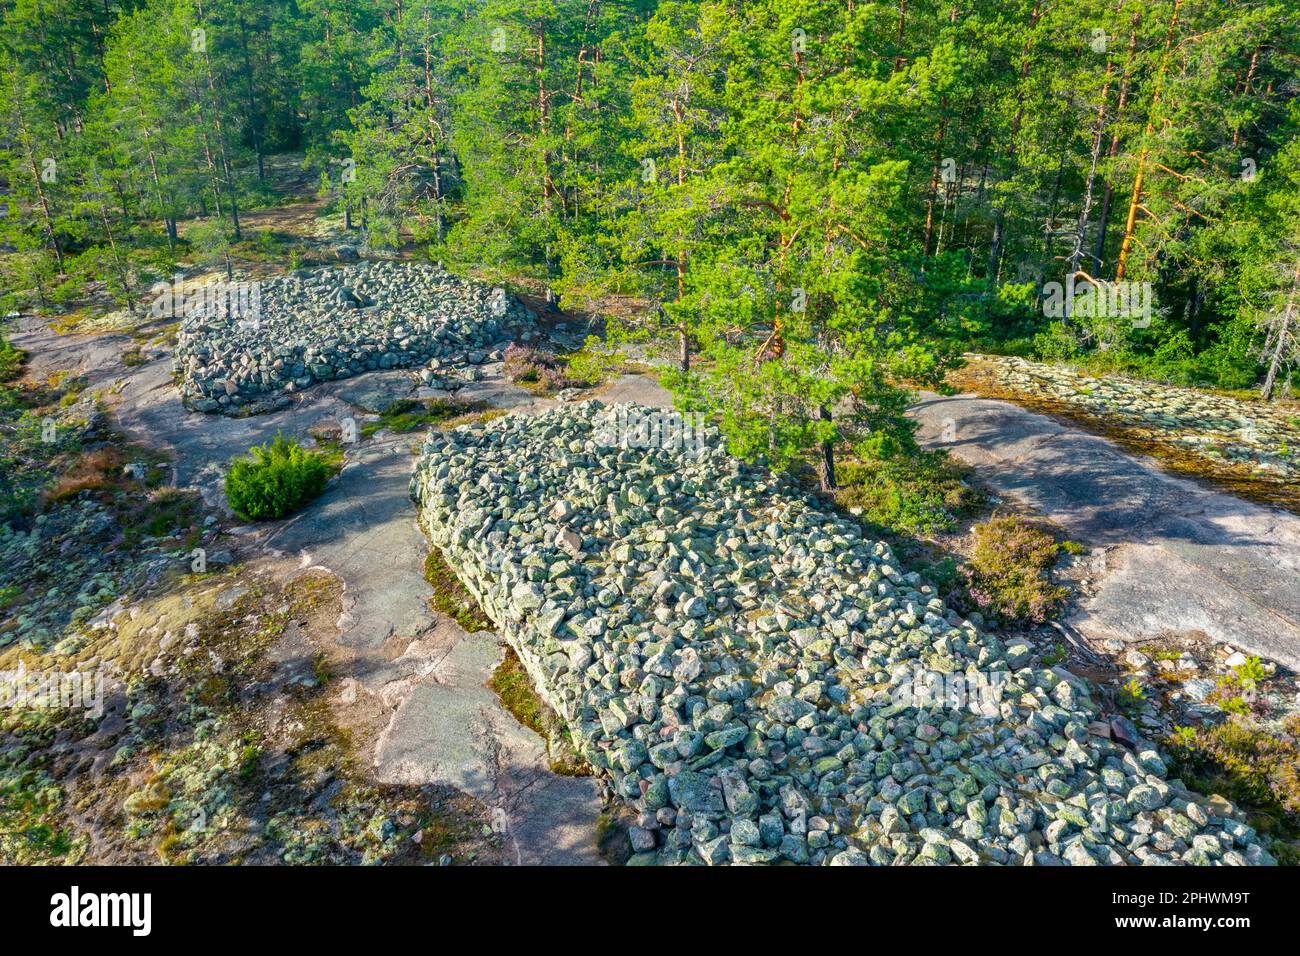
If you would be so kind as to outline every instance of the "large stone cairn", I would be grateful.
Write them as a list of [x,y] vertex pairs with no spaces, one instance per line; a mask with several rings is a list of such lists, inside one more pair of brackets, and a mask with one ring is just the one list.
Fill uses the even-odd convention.
[[[564,720],[582,754],[638,815],[630,832],[635,862],[872,864],[929,863],[1266,863],[1272,860],[1234,809],[1192,795],[1167,777],[1163,757],[1125,721],[1101,719],[1086,682],[1062,669],[1033,667],[1027,645],[1006,646],[948,609],[916,574],[904,574],[887,545],[867,540],[853,520],[818,508],[785,479],[734,460],[711,431],[701,446],[633,448],[610,423],[626,421],[629,407],[587,402],[532,417],[515,416],[429,435],[411,485],[430,537],[515,650],[544,698]],[[984,690],[963,698],[962,683]]]
[[[504,348],[514,330],[529,324],[529,313],[518,301],[487,285],[458,278],[434,265],[379,261],[342,267],[300,271],[260,282],[258,315],[242,316],[234,310],[199,307],[183,316],[174,356],[184,402],[195,411],[232,412],[254,405],[284,405],[289,394],[318,382],[342,379],[371,370],[428,366],[443,370],[484,361],[489,350]],[[436,377],[426,370],[425,382]]]

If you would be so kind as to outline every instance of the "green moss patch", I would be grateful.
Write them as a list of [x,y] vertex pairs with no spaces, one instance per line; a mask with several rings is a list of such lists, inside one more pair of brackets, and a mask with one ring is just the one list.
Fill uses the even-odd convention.
[[524,666],[512,649],[507,648],[503,659],[487,686],[496,693],[503,706],[521,724],[532,730],[547,741],[551,770],[558,774],[568,776],[589,776],[592,772],[590,766],[577,755],[567,729],[560,718],[538,695]]
[[464,587],[436,548],[432,548],[425,560],[424,571],[425,580],[433,587],[434,592],[430,599],[430,605],[433,609],[454,619],[468,632],[493,629],[494,624],[481,609],[475,599]]
[[463,417],[487,410],[489,406],[483,402],[473,402],[454,399],[401,399],[390,404],[381,414],[378,420],[362,424],[362,435],[367,437],[382,429],[397,433],[402,433],[437,425],[442,425]]

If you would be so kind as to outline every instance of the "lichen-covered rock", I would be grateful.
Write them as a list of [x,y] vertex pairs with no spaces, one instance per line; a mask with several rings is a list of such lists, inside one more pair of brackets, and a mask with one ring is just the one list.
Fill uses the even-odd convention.
[[564,719],[585,756],[638,815],[635,849],[665,862],[858,864],[1268,862],[1249,829],[1207,807],[1199,824],[1186,812],[1198,799],[1164,777],[1165,765],[1147,740],[1131,751],[1088,730],[1100,715],[1084,681],[1064,670],[1034,667],[1018,652],[1013,669],[999,642],[956,616],[916,574],[903,574],[886,544],[865,539],[859,525],[808,500],[788,480],[734,460],[711,433],[697,454],[611,445],[614,409],[590,401],[535,417],[514,416],[429,436],[411,486],[432,540],[513,646],[543,696]]
[[1003,356],[981,356],[979,360],[1000,385],[1015,392],[1050,399],[1104,420],[1117,422],[1151,435],[1210,464],[1226,463],[1243,467],[1260,476],[1291,482],[1300,477],[1300,425],[1282,409],[1191,389],[1115,377],[1098,378],[1064,367]]
[[289,394],[318,382],[342,379],[371,370],[426,367],[425,382],[441,381],[456,369],[474,367],[508,344],[511,331],[530,323],[528,310],[501,290],[455,276],[432,264],[379,261],[334,268],[303,270],[260,282],[251,316],[216,298],[185,311],[178,333],[174,359],[184,402],[194,411],[232,412],[256,405],[287,402]]

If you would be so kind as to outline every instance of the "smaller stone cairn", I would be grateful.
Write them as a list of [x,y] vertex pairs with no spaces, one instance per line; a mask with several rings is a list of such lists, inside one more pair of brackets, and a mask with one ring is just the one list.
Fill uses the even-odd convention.
[[980,361],[988,363],[997,382],[1014,392],[1064,403],[1083,413],[1150,433],[1159,439],[1209,463],[1226,462],[1244,466],[1259,476],[1284,481],[1300,480],[1300,424],[1280,408],[1186,388],[1116,377],[1096,378],[1068,368],[1011,357],[982,357]]
[[288,404],[290,394],[320,382],[336,380],[378,369],[423,369],[421,377],[426,384],[438,384],[458,370],[479,365],[504,348],[518,329],[531,325],[532,315],[517,300],[487,285],[461,279],[434,265],[380,261],[302,271],[260,282],[257,299],[260,306],[251,317],[214,307],[186,310],[178,334],[174,363],[186,407],[202,412],[243,413]]

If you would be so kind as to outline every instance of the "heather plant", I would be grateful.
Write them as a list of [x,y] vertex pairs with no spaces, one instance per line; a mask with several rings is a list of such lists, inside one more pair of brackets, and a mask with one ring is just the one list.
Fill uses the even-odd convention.
[[1222,792],[1231,799],[1256,806],[1293,831],[1300,830],[1300,715],[1291,715],[1276,726],[1266,726],[1238,714],[1212,726],[1178,728],[1169,740],[1172,753],[1189,783],[1206,792]]
[[503,356],[503,371],[512,382],[534,386],[543,391],[555,391],[580,384],[569,377],[561,360],[554,352],[513,343],[506,350]]
[[973,527],[974,547],[966,572],[968,591],[973,602],[982,612],[991,613],[1006,622],[1020,621],[1042,623],[1054,615],[1068,594],[1067,589],[1052,582],[1051,572],[1062,546],[1051,535],[1022,518],[1014,516],[998,516]]

